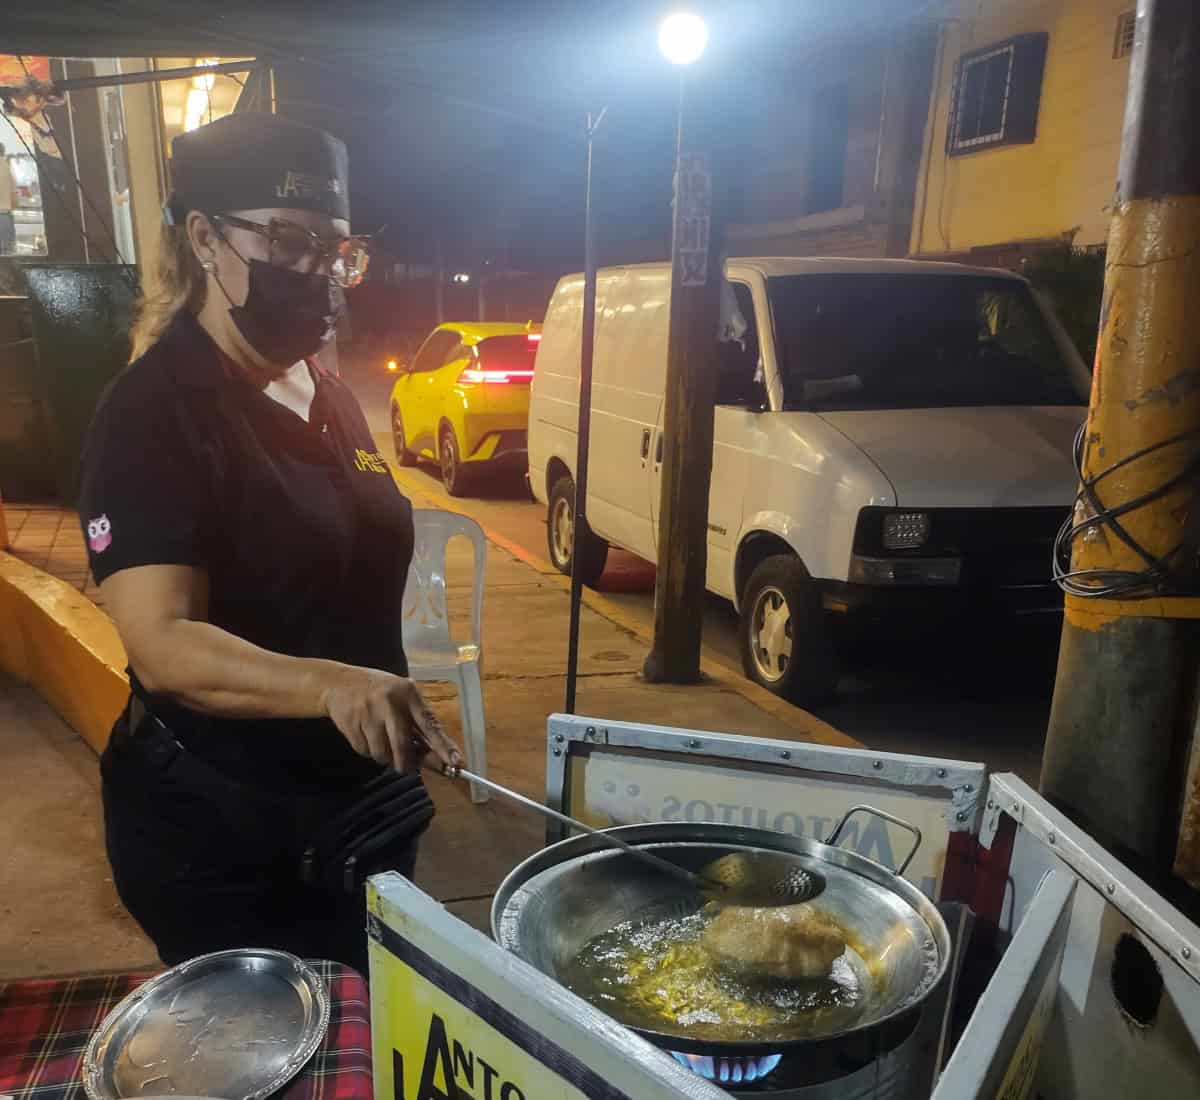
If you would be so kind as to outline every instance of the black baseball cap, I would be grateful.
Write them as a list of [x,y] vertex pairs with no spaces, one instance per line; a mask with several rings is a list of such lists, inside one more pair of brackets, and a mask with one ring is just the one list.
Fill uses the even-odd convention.
[[222,211],[279,208],[319,211],[336,218],[349,219],[347,150],[343,142],[329,133],[270,114],[239,111],[173,138],[171,171],[173,190],[163,211],[168,224],[180,224],[190,209],[214,214]]

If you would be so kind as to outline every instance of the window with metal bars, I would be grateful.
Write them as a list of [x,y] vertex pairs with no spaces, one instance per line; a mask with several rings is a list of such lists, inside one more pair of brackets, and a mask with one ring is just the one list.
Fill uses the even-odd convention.
[[1117,59],[1128,57],[1132,52],[1134,44],[1136,28],[1136,11],[1132,10],[1122,13],[1117,17],[1112,58]]
[[1045,32],[1018,36],[963,55],[956,63],[946,139],[946,155],[958,156],[1001,145],[1026,144],[1034,141],[1048,38]]

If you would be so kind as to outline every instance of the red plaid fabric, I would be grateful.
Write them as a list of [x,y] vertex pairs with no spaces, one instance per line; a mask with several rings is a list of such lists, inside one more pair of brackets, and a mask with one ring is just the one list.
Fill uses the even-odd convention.
[[[86,1100],[80,1072],[86,1047],[95,1029],[121,999],[153,975],[146,973],[50,980],[31,980],[0,983],[0,1093],[21,1100]],[[330,961],[310,961],[330,992],[330,1023],[323,1042],[302,1072],[277,1094],[279,1100],[372,1100],[372,1084],[368,988],[362,977],[352,969]]]

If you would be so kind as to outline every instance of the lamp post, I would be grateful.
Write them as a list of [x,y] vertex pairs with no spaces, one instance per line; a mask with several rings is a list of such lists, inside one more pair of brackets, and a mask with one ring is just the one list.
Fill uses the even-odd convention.
[[700,679],[701,633],[706,584],[708,501],[712,465],[716,335],[719,321],[722,260],[723,204],[714,202],[712,159],[714,109],[711,86],[699,111],[686,94],[686,70],[703,56],[709,31],[700,15],[679,11],[666,16],[659,27],[659,48],[664,57],[679,69],[679,105],[674,186],[671,283],[667,370],[662,431],[654,446],[655,467],[661,458],[661,493],[658,524],[658,561],[653,644],[642,671],[649,682],[694,683]]
[[597,264],[594,241],[593,174],[593,142],[608,109],[604,108],[595,119],[589,112],[586,133],[586,174],[584,242],[585,248],[585,277],[583,303],[575,491],[572,540],[572,567],[570,597],[565,713],[575,714],[582,583],[579,542],[587,534],[587,495],[597,275]]

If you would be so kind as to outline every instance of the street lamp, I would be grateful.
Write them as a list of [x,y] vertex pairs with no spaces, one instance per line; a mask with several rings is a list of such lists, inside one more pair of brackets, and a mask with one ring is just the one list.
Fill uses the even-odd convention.
[[672,64],[679,66],[691,65],[702,56],[708,41],[708,27],[698,14],[686,11],[678,11],[667,15],[660,24],[658,38],[659,51]]

